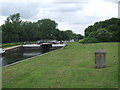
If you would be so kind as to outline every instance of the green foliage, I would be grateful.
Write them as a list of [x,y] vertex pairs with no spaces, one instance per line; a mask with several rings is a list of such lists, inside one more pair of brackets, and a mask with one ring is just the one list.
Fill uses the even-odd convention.
[[1,49],[3,47],[4,48],[13,46],[26,44],[36,44],[38,42],[36,41],[25,41],[27,42],[22,42],[10,43],[4,43],[0,44]]
[[22,42],[18,42],[20,43],[4,43],[1,45],[4,49],[4,47],[8,47],[13,46],[25,44]]
[[48,19],[41,19],[43,20],[38,20],[37,24],[38,28],[38,31],[43,34],[41,34],[41,39],[53,39],[56,37],[54,35],[56,30],[57,24],[55,21]]
[[84,42],[84,39],[82,39],[77,42],[82,43]]
[[45,19],[39,20],[36,22],[24,21],[20,20],[20,14],[18,13],[15,14],[11,15],[8,17],[7,18],[5,22],[6,23],[1,26],[2,28],[2,37],[3,35],[2,39],[3,43],[11,43],[18,42],[31,41],[44,40],[44,39],[47,40],[61,40],[59,41],[63,40],[78,39],[82,38],[83,36],[78,34],[74,34],[71,30],[63,31],[62,31],[58,29],[57,30],[57,26],[58,24],[53,20],[49,19]]
[[103,21],[97,22],[93,25],[92,25],[87,28],[86,27],[85,33],[85,37],[88,38],[96,38],[98,41],[103,42],[120,42],[119,36],[120,32],[120,19],[118,18],[111,18],[111,19]]
[[97,38],[93,38],[89,37],[87,38],[85,38],[81,40],[79,40],[79,43],[96,43],[100,42]]

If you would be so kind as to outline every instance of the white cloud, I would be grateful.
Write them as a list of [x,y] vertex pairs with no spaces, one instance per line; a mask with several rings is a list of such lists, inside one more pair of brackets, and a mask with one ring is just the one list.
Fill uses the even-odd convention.
[[[63,2],[69,2],[67,3],[72,2],[78,2],[85,3],[89,0],[14,0],[15,3],[21,3],[22,2],[27,3],[32,2],[32,3],[36,2],[40,3],[41,2],[46,2],[44,3],[49,2],[60,2],[58,3]],[[1,0],[0,2],[13,2],[13,0],[8,0],[10,1],[6,0]]]
[[120,0],[103,0],[105,1],[114,3],[118,3]]
[[0,16],[0,25],[4,24],[7,17],[3,16]]
[[103,17],[117,17],[117,10],[118,8],[116,3],[105,2],[104,0],[90,0],[89,4],[85,5],[83,12],[84,13],[90,16]]

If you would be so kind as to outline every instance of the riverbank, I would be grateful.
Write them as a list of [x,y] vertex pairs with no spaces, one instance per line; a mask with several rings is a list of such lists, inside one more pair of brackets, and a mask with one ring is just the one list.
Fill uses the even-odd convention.
[[13,47],[18,45],[31,44],[36,44],[38,42],[36,41],[25,41],[27,42],[22,42],[10,43],[4,43],[0,44],[0,48],[8,48]]
[[17,46],[14,46],[3,48],[3,50],[7,51],[5,50],[9,50],[20,47],[23,45],[15,45]]
[[[44,55],[33,58],[30,60],[25,61],[14,65],[3,68],[3,87],[6,88],[53,88],[117,88],[118,86],[118,43],[105,43],[89,44],[85,44],[73,43],[69,43],[66,47],[49,53]],[[99,69],[95,69],[94,66],[94,51],[98,49],[105,49],[107,52],[107,67],[105,68]]]

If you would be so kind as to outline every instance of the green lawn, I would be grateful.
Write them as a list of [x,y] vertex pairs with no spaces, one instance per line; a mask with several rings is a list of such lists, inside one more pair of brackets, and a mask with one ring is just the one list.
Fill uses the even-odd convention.
[[[15,65],[3,68],[3,88],[117,88],[118,86],[118,43],[104,43],[90,44],[82,45],[84,44],[74,43],[69,43],[67,47],[45,54],[46,55],[39,56],[33,59],[25,61]],[[107,52],[106,58],[107,62],[107,66],[106,68],[98,69],[94,68],[94,51],[99,49],[105,49]]]

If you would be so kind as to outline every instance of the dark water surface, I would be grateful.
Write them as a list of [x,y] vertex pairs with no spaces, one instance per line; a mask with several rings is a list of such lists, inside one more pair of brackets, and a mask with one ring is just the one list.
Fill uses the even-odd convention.
[[[41,48],[34,49],[30,49],[29,47],[29,49],[25,49],[21,47],[22,48],[19,48],[15,50],[10,51],[6,51],[2,56],[0,54],[0,65],[2,63],[2,66],[8,65],[16,62],[19,61],[29,58],[34,56],[39,55],[43,53]],[[45,52],[44,51],[44,53],[45,53]],[[1,62],[1,61],[2,61],[3,62]]]

